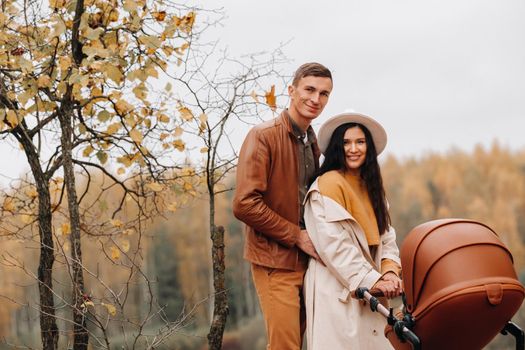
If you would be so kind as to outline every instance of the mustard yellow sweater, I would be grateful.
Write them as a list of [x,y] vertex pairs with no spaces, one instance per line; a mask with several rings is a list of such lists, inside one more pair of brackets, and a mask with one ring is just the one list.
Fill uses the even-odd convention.
[[[380,243],[380,234],[378,228],[377,221],[368,193],[365,183],[359,176],[353,175],[347,172],[336,171],[334,170],[326,173],[319,177],[318,184],[321,194],[332,199],[342,206],[352,215],[362,228],[365,234],[369,246],[374,250]],[[391,271],[399,276],[400,268],[397,263],[389,259],[383,259],[381,262],[381,274]]]

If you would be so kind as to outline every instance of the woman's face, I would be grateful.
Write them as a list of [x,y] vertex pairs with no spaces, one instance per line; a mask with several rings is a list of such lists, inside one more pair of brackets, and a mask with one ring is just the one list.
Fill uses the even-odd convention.
[[354,174],[359,174],[359,170],[365,161],[367,149],[367,146],[364,132],[360,128],[356,126],[346,130],[343,142],[346,161],[347,170]]

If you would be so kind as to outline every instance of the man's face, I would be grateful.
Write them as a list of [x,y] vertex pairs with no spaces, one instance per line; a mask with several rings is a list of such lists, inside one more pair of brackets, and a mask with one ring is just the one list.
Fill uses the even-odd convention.
[[302,78],[298,81],[297,86],[291,85],[288,88],[290,99],[290,104],[289,109],[291,114],[296,116],[302,120],[310,122],[320,115],[327,103],[332,89],[332,79],[325,77],[306,76]]

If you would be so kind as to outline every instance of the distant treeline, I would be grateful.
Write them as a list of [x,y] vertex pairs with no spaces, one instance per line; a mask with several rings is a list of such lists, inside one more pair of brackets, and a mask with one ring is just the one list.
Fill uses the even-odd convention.
[[[452,150],[445,154],[430,153],[421,157],[401,159],[391,156],[381,160],[383,174],[393,225],[396,229],[400,246],[405,235],[414,227],[429,220],[452,217],[478,220],[493,228],[513,253],[516,267],[522,281],[525,282],[525,151],[511,151],[501,147],[497,143],[488,148],[478,147],[471,152]],[[138,283],[130,295],[136,299],[131,314],[144,314],[148,306],[142,302],[145,288],[152,288],[168,320],[176,321],[182,313],[192,312],[191,322],[186,326],[187,333],[205,335],[210,316],[210,240],[208,235],[207,200],[194,198],[166,218],[157,218],[140,245],[141,252],[151,285],[145,286]],[[230,311],[225,342],[246,349],[264,348],[264,326],[253,326],[258,313],[257,297],[251,282],[250,267],[242,258],[243,239],[242,224],[233,217],[231,210],[232,191],[226,191],[217,198],[216,222],[226,228],[226,269],[229,292]],[[35,281],[19,268],[10,267],[4,263],[0,268],[4,281],[0,286],[0,307],[0,335],[9,340],[22,339],[35,330],[36,313],[35,306],[37,289]],[[98,273],[97,277],[117,285],[129,277],[125,270],[120,271],[118,265],[110,263],[105,254],[88,254],[85,258],[86,264]],[[2,243],[2,250],[27,263],[26,268],[35,270],[36,252],[27,249],[37,242],[23,242],[20,238],[6,237]],[[204,338],[184,337],[177,335],[166,348],[199,348],[204,342]],[[505,348],[513,343],[501,336],[490,346],[495,349]],[[515,320],[525,328],[525,312],[523,308]],[[84,238],[95,250],[99,243],[92,236]],[[225,188],[234,188],[234,177],[226,179]],[[134,235],[127,235],[132,248],[137,246]],[[63,286],[61,293],[66,297],[69,286]],[[86,283],[90,291],[89,278]]]

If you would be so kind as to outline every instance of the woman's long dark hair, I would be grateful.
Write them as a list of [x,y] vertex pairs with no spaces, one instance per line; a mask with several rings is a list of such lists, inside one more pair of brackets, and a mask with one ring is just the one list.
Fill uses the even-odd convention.
[[347,167],[346,162],[346,157],[344,149],[344,133],[350,128],[357,127],[364,132],[367,148],[365,160],[360,169],[360,176],[366,185],[368,194],[376,217],[379,233],[382,234],[387,230],[391,222],[387,207],[386,198],[379,165],[377,159],[377,152],[371,135],[368,129],[363,125],[356,123],[346,123],[336,128],[332,135],[326,150],[324,153],[325,157],[324,161],[318,171],[315,178],[329,171],[334,170],[344,171]]

